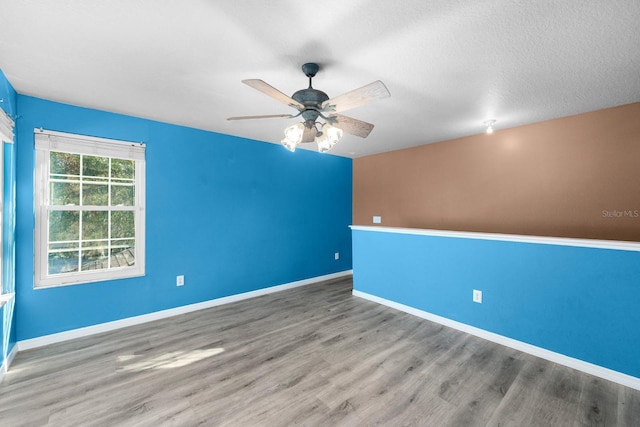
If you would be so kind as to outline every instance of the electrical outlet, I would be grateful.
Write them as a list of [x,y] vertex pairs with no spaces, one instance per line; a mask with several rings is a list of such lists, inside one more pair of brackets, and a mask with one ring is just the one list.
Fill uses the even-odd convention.
[[373,216],[373,222],[374,224],[378,224],[381,223],[381,216]]
[[473,302],[479,303],[482,304],[482,291],[480,290],[475,290],[474,288],[473,293]]
[[184,275],[180,275],[176,276],[176,286],[183,286],[184,284]]
[[339,252],[335,252],[334,257],[335,260],[339,260],[340,256]]

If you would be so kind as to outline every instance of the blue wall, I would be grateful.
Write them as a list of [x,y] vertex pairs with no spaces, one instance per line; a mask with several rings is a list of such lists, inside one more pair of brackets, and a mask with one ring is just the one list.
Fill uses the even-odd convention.
[[[21,340],[231,295],[303,279],[351,269],[351,195],[352,159],[301,150],[291,153],[281,146],[137,118],[83,108],[17,95],[19,112],[17,158],[17,339]],[[33,130],[40,127],[51,130],[146,143],[146,277],[37,290],[33,289],[34,218],[33,209],[33,183],[34,163]],[[178,274],[185,274],[185,286],[176,288],[175,281]],[[334,262],[334,252],[340,252],[340,259]]]
[[[551,245],[467,239],[353,230],[354,289],[575,358],[640,378],[640,252]],[[472,303],[472,289],[483,290],[483,304]]]
[[[3,238],[2,245],[2,287],[4,292],[13,292],[15,288],[14,269],[15,255],[14,251],[15,223],[15,145],[4,144],[4,175],[3,179],[4,185],[4,191],[2,233]],[[15,318],[14,302],[13,301],[0,308],[0,367],[14,346],[16,341]],[[10,117],[15,117],[17,110],[17,95],[14,89],[0,69],[0,106]]]

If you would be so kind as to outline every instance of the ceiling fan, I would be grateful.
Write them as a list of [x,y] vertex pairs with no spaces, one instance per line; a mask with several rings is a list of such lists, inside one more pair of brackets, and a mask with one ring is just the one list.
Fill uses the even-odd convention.
[[[300,143],[316,142],[320,152],[329,151],[342,137],[343,131],[362,138],[366,138],[375,125],[346,116],[339,113],[367,104],[377,99],[389,97],[390,93],[381,81],[376,81],[362,87],[332,98],[325,93],[312,87],[312,79],[319,70],[319,65],[315,63],[307,63],[302,66],[302,70],[309,79],[309,87],[297,91],[290,97],[260,79],[252,79],[242,80],[243,83],[297,110],[297,114],[284,114],[232,117],[226,120],[243,120],[269,118],[294,118],[300,116],[305,120],[285,129],[285,138],[280,142],[291,151],[295,151],[296,146]],[[317,121],[323,118],[324,124]]]

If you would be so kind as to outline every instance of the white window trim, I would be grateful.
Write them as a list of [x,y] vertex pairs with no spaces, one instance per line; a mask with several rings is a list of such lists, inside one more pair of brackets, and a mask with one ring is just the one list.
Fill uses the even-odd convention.
[[[143,276],[145,273],[145,144],[79,135],[34,128],[36,153],[35,194],[35,210],[36,214],[35,239],[34,288],[37,289]],[[135,266],[64,274],[48,275],[47,257],[48,233],[47,223],[48,203],[49,151],[58,151],[135,160],[135,175],[136,179],[135,194],[137,208],[136,213],[135,231],[136,235],[135,258]]]
[[9,293],[5,292],[5,286],[9,286],[4,283],[4,260],[3,256],[4,236],[3,231],[5,218],[4,217],[4,143],[14,144],[14,121],[8,116],[4,110],[0,109],[0,308],[13,297],[13,293]]

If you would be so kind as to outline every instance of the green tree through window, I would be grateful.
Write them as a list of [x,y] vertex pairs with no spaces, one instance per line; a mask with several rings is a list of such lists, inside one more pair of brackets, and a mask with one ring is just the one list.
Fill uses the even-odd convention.
[[144,275],[144,145],[49,131],[35,130],[36,150],[36,286],[53,286]]
[[[133,206],[135,199],[135,162],[132,160],[50,151],[50,190],[51,210],[49,215],[48,275],[79,271],[105,269],[133,265],[135,261],[135,219],[134,212],[129,210],[118,210],[118,207]],[[84,207],[83,211],[65,210],[75,206]]]

